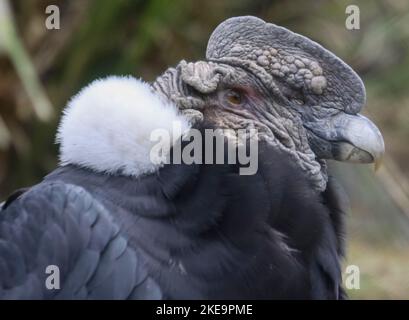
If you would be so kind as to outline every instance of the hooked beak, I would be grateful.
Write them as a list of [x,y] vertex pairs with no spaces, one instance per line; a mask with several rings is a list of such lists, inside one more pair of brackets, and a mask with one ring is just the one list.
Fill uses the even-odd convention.
[[382,161],[382,157],[385,151],[384,142],[382,135],[377,127],[367,118],[359,114],[354,115],[350,114],[341,113],[328,119],[322,119],[315,123],[309,123],[306,127],[321,139],[329,143],[329,151],[325,158],[330,159],[347,162],[360,163],[375,163],[375,170],[379,167]]

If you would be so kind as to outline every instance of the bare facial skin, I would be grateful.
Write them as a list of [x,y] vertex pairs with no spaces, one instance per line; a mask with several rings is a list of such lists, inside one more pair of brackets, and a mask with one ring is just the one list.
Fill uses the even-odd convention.
[[228,19],[217,27],[209,39],[206,56],[207,60],[190,63],[182,60],[177,67],[169,69],[153,83],[152,87],[160,94],[175,102],[192,123],[203,121],[217,127],[234,129],[255,128],[259,131],[259,138],[274,147],[288,153],[307,175],[317,190],[325,190],[327,179],[325,159],[363,163],[377,163],[384,152],[384,143],[381,133],[371,121],[359,114],[365,103],[365,88],[359,76],[346,64],[333,54],[309,39],[283,28],[254,17],[247,16]]

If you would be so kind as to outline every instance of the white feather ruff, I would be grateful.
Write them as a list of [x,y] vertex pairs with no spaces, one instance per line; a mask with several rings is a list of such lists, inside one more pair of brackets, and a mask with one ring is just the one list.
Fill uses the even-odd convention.
[[60,165],[74,164],[100,172],[137,176],[153,172],[162,164],[153,163],[150,158],[150,151],[155,143],[150,140],[150,135],[154,129],[165,129],[172,133],[172,127],[175,122],[179,122],[184,133],[191,127],[186,118],[179,114],[177,107],[169,102],[164,101],[152,91],[148,84],[132,77],[111,77],[94,81],[73,97],[64,110],[57,134],[57,141],[60,145]]

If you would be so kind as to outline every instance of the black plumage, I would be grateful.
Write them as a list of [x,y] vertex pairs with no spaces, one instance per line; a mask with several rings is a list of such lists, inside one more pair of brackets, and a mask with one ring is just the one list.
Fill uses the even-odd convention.
[[[339,261],[342,251],[342,217],[344,209],[337,201],[339,192],[330,178],[327,189],[323,194],[314,190],[305,176],[284,154],[268,147],[260,147],[258,174],[247,176],[238,175],[238,165],[166,165],[156,173],[135,178],[97,173],[72,165],[60,167],[46,177],[44,181],[14,198],[0,213],[0,298],[104,298],[203,299],[338,298],[343,297]],[[61,290],[48,290],[45,286],[45,266],[53,264],[61,268]]]
[[[36,186],[16,191],[0,208],[0,298],[225,299],[343,299],[340,259],[343,255],[344,214],[348,203],[341,189],[327,173],[326,160],[377,164],[384,152],[384,141],[378,128],[359,112],[365,104],[365,88],[360,78],[347,64],[318,44],[289,30],[250,16],[230,18],[220,24],[210,36],[205,60],[193,62],[180,61],[149,84],[131,77],[109,77],[94,81],[71,99],[64,110],[57,133],[60,166]],[[176,149],[175,139],[188,137],[198,128],[201,138],[206,139],[206,129],[217,129],[226,143],[241,149],[241,142],[257,143],[258,169],[254,175],[241,175],[240,165],[230,164],[225,153],[224,164],[202,164],[208,145],[202,139],[202,159],[191,164],[164,164],[164,159],[154,160],[151,152],[160,144],[166,157],[170,147]],[[45,286],[48,265],[59,266],[61,273],[61,289],[51,290]],[[153,145],[156,130],[167,133],[169,140]],[[239,131],[254,132],[241,141]]]
[[[131,248],[111,216],[102,205],[81,187],[57,181],[38,184],[9,204],[8,208],[1,210],[0,223],[0,295],[2,299],[96,299],[161,298],[160,291],[149,276],[135,250]],[[49,264],[60,267],[61,285],[59,290],[51,290],[46,287],[46,268]]]

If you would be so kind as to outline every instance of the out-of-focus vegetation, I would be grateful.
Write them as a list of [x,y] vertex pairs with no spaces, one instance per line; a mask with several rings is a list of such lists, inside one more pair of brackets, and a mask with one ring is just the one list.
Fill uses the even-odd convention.
[[[361,273],[360,290],[348,290],[351,298],[409,298],[409,147],[409,2],[405,0],[354,1],[360,8],[361,30],[348,31],[345,27],[345,8],[351,1],[303,0],[288,1],[254,0],[209,0],[205,1],[159,0],[114,1],[110,0],[16,0],[10,1],[12,17],[7,13],[4,0],[0,0],[0,197],[3,198],[14,189],[36,183],[57,165],[57,149],[54,139],[59,114],[69,98],[88,82],[96,78],[111,74],[131,74],[151,81],[170,65],[174,65],[181,59],[194,60],[203,58],[208,37],[217,24],[229,17],[239,15],[255,15],[303,34],[321,43],[350,64],[363,77],[368,93],[367,114],[378,124],[384,134],[387,151],[384,168],[376,176],[367,166],[335,165],[334,169],[351,198],[352,209],[348,219],[348,254],[345,264],[359,265]],[[47,30],[45,26],[45,8],[51,4],[58,5],[61,15],[61,30]],[[51,116],[50,110],[55,116],[46,121]]]

